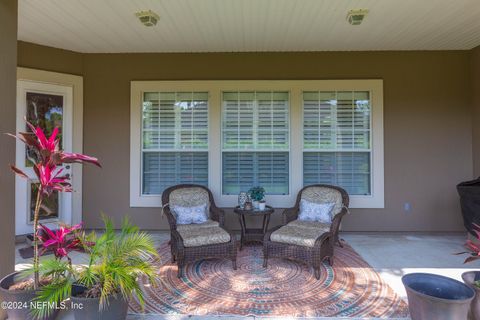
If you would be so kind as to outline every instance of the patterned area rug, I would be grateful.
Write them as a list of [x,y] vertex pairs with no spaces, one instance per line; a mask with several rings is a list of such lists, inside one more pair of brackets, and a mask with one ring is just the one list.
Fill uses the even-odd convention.
[[408,316],[408,307],[364,260],[347,244],[343,249],[336,246],[334,268],[325,263],[321,266],[321,280],[316,280],[311,269],[303,264],[283,259],[270,258],[268,269],[262,267],[263,257],[261,246],[248,246],[238,253],[237,261],[238,269],[234,271],[230,260],[204,260],[187,266],[183,278],[177,279],[177,266],[171,263],[169,246],[165,243],[159,249],[162,262],[159,266],[159,273],[163,283],[155,288],[144,281],[140,281],[145,291],[145,307],[143,311],[135,299],[130,304],[132,313],[200,315],[232,315],[328,317],[359,317],[400,318]]

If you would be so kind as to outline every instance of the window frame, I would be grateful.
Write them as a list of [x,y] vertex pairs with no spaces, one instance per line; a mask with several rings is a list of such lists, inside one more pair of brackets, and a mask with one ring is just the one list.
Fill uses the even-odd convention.
[[302,150],[301,154],[302,160],[302,186],[303,184],[303,159],[304,153],[313,152],[311,153],[322,152],[345,152],[339,149],[335,151],[330,150],[304,149],[304,127],[303,92],[310,91],[368,91],[371,109],[370,122],[370,171],[371,195],[349,195],[351,208],[385,208],[384,197],[384,151],[383,118],[383,80],[325,80],[302,88],[301,110],[302,126],[302,138],[301,142],[302,146]]
[[[184,149],[176,147],[165,148],[147,149],[144,148],[144,138],[143,117],[143,112],[141,112],[141,121],[140,128],[141,132],[140,143],[140,151],[141,155],[140,164],[140,196],[151,197],[156,197],[160,196],[156,194],[151,194],[143,193],[144,179],[144,157],[145,153],[149,152],[168,153],[207,153],[207,167],[208,165],[208,157],[209,147],[208,143],[209,127],[209,111],[208,96],[208,92],[205,92],[207,96],[207,148],[184,148]],[[178,114],[180,113],[181,118],[181,111],[175,109],[175,131],[181,135],[181,129],[177,130],[178,120],[179,122]],[[144,91],[142,94],[142,102],[144,102],[144,93],[148,91]],[[181,91],[183,93],[190,93],[190,91]],[[208,182],[208,168],[207,170],[207,184]],[[176,90],[175,95],[181,92]],[[193,91],[192,93],[199,93],[199,91]],[[175,136],[175,140],[179,138],[178,136]],[[167,91],[159,91],[162,93]]]
[[[223,161],[224,153],[259,153],[263,152],[282,153],[288,153],[288,193],[282,195],[276,194],[268,195],[268,198],[281,201],[286,197],[289,197],[291,193],[291,122],[291,95],[290,90],[244,90],[243,88],[235,91],[240,92],[286,92],[288,95],[288,117],[287,121],[288,131],[288,148],[284,149],[256,149],[252,148],[242,149],[224,149],[223,146],[224,136],[223,123],[220,123],[220,144],[221,160],[220,164],[222,175],[220,190],[221,197],[229,198],[233,196],[236,199],[226,199],[230,203],[234,201],[238,202],[238,195],[233,195],[223,194]],[[223,94],[230,91],[222,89],[220,93],[221,95],[221,107],[220,121],[223,121],[224,116],[223,99]],[[249,190],[241,190],[245,192]]]
[[152,81],[131,81],[130,136],[130,207],[161,207],[161,195],[142,195],[141,184],[141,104],[143,93],[154,91],[158,92],[169,91],[208,92],[208,186],[215,198],[217,205],[221,207],[233,207],[237,205],[238,199],[237,195],[222,195],[222,188],[222,95],[223,91],[289,91],[289,195],[267,195],[267,202],[274,203],[277,208],[286,208],[294,205],[297,193],[303,186],[303,91],[369,91],[372,114],[371,133],[372,194],[367,196],[350,196],[350,208],[384,208],[384,160],[383,107],[383,79],[359,79],[357,80],[238,80]]

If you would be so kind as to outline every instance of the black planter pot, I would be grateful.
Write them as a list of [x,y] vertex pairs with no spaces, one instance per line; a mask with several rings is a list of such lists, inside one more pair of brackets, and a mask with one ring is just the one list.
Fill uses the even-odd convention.
[[[27,291],[22,290],[11,291],[7,289],[16,282],[19,272],[14,273],[10,274],[0,280],[0,291],[1,301],[7,303],[7,314],[9,320],[28,320],[39,319],[32,316],[31,312],[30,303],[36,296],[36,291],[32,290]],[[48,316],[40,319],[46,320],[51,320],[55,319],[59,311],[56,309]]]
[[128,308],[128,302],[120,295],[109,297],[108,302],[102,311],[99,310],[100,302],[100,298],[91,298],[75,297],[80,294],[87,288],[79,285],[74,285],[72,288],[71,307],[73,310],[74,316],[76,320],[119,320],[126,319]]
[[464,225],[470,234],[475,235],[473,223],[480,225],[480,176],[477,180],[466,181],[461,183],[457,185],[457,190],[460,196],[460,200]]
[[470,305],[475,296],[475,291],[464,283],[450,278],[438,275],[423,273],[412,273],[403,276],[402,281],[406,289],[407,293],[410,315],[412,320],[467,320]]

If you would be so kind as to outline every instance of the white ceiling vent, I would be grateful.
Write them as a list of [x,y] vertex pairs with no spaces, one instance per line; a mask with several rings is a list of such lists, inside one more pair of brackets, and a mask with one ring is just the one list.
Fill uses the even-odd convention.
[[348,13],[346,18],[348,22],[352,25],[360,25],[363,21],[366,15],[368,14],[369,10],[365,9],[358,9],[354,10],[350,10]]
[[147,10],[149,11],[142,11],[138,12],[135,14],[139,19],[141,23],[148,27],[150,27],[155,26],[160,18],[156,13],[151,10]]

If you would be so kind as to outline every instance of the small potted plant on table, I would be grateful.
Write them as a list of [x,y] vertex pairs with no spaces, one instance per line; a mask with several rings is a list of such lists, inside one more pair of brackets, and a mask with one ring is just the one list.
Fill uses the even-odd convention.
[[252,187],[248,192],[249,196],[252,200],[252,202],[254,209],[259,209],[260,205],[260,201],[264,200],[265,194],[265,190],[263,187],[257,186],[259,187]]

